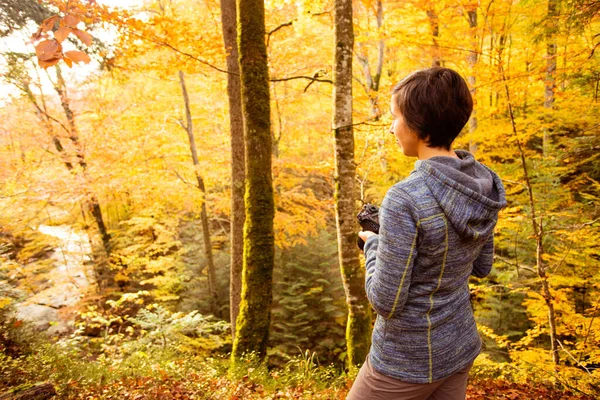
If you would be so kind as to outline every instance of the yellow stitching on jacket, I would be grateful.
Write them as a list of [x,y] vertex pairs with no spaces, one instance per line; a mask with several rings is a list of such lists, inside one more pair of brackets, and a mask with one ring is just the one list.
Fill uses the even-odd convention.
[[445,226],[445,250],[443,258],[443,262],[438,280],[438,284],[434,291],[433,290],[430,296],[430,308],[427,313],[428,327],[428,338],[429,360],[429,382],[432,383],[433,379],[432,372],[433,368],[431,338],[431,323],[430,314],[433,308],[434,303],[433,300],[433,296],[437,291],[440,287],[446,263],[446,260],[449,247],[448,238],[448,225],[447,220],[444,215],[443,219]]
[[[391,311],[387,318],[387,320],[391,318],[394,312],[402,290],[403,285],[413,253],[415,248],[418,235],[418,230],[422,222],[430,220],[439,217],[444,217],[443,213],[433,215],[422,219],[417,222],[415,235],[411,246],[411,250],[402,276],[401,281],[398,288],[393,306]],[[446,227],[447,230],[447,224]]]
[[402,290],[403,285],[410,263],[416,244],[417,240],[418,232],[420,221],[417,224],[415,233],[411,247],[410,253],[406,263],[405,269],[402,276],[396,295],[393,306],[387,319],[391,318],[394,312]]

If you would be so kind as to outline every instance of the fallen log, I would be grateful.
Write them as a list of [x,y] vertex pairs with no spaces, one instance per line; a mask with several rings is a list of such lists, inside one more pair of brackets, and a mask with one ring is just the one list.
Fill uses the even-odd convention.
[[0,400],[45,400],[50,399],[56,395],[56,391],[52,384],[48,383],[38,383],[31,385],[33,384],[22,385],[0,395]]

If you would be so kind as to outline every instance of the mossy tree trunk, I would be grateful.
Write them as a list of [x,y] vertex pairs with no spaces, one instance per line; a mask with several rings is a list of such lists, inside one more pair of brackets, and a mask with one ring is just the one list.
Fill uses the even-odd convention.
[[355,199],[355,181],[356,167],[354,159],[354,142],[352,122],[352,55],[354,40],[352,9],[352,0],[335,0],[334,31],[335,49],[333,98],[334,96],[333,126],[335,138],[335,178],[336,182],[335,197],[336,220],[340,266],[349,311],[346,332],[348,363],[352,367],[364,362],[370,346],[371,316],[370,306],[364,290],[364,269],[360,264],[356,242],[359,228],[356,218]]
[[207,263],[207,273],[211,310],[215,317],[222,318],[216,280],[216,270],[213,257],[208,215],[207,216],[206,197],[206,190],[204,181],[198,169],[199,163],[193,130],[193,124],[188,95],[183,72],[179,70],[179,77],[186,110],[186,123],[179,119],[179,123],[186,132],[188,136],[191,154],[197,181],[197,186],[203,197],[201,207],[201,220],[204,249],[204,253]]
[[223,37],[227,55],[226,60],[229,73],[227,77],[227,89],[229,104],[230,132],[231,142],[232,169],[231,216],[230,220],[231,228],[230,288],[230,315],[232,335],[235,338],[236,322],[240,303],[243,259],[243,230],[245,218],[244,198],[245,190],[245,153],[243,121],[238,56],[236,37],[236,5],[235,0],[221,0],[221,13]]
[[260,360],[265,356],[269,332],[272,298],[272,278],[274,262],[274,235],[273,231],[274,203],[271,167],[272,147],[270,128],[270,103],[263,0],[237,0],[238,32],[238,45],[246,152],[246,193],[245,197],[246,217],[244,228],[244,247],[241,300],[232,354],[234,363],[240,361],[244,355],[253,352]]

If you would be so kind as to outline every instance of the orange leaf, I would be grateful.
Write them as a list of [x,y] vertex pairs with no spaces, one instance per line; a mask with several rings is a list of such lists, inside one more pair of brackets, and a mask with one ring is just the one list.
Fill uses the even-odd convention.
[[57,21],[60,17],[57,15],[53,15],[55,16],[50,17],[43,21],[41,25],[40,26],[40,30],[44,32],[52,29]]
[[73,33],[85,44],[88,46],[90,46],[92,42],[92,36],[86,32],[78,29],[73,29]]
[[63,54],[74,62],[78,62],[89,63],[91,60],[87,54],[83,52],[79,51],[69,51]]
[[60,58],[55,58],[48,60],[43,60],[38,58],[38,65],[43,68],[45,69],[56,64],[60,61]]
[[68,36],[71,32],[71,28],[66,27],[62,27],[58,29],[58,30],[54,32],[54,38],[60,43],[62,43]]
[[73,28],[76,28],[77,25],[80,21],[81,20],[77,17],[73,15],[69,14],[67,14],[63,19],[65,26]]
[[39,60],[47,61],[56,58],[60,58],[60,54],[62,50],[60,43],[56,39],[46,40],[41,42],[35,47],[37,56]]
[[65,62],[68,66],[70,68],[72,68],[73,62],[71,59],[65,56],[63,58]]

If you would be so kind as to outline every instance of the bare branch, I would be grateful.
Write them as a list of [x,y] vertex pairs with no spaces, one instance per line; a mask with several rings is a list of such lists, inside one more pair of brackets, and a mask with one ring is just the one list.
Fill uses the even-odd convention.
[[153,43],[158,45],[167,47],[176,52],[209,67],[223,73],[237,75],[239,74],[234,73],[218,67],[202,59],[184,51],[179,49],[168,43],[160,40],[156,39],[149,38],[139,34],[134,34],[142,39]]
[[193,184],[188,181],[183,177],[174,169],[172,170],[175,174],[181,181],[187,185],[194,187],[196,189],[198,188],[196,184]]
[[279,78],[274,78],[269,80],[272,82],[278,82],[294,80],[299,79],[305,79],[310,80],[314,82],[321,82],[333,84],[333,81],[328,79],[322,79],[313,77],[305,76],[291,76],[293,77]]
[[[280,25],[268,32],[267,34],[269,37],[276,32],[281,29],[285,27],[290,26],[295,22],[298,20],[296,19],[294,19],[286,23]],[[268,45],[268,40],[270,39],[267,39],[267,47]]]
[[571,359],[587,372],[590,376],[591,374],[591,372],[572,355],[562,344],[560,340],[557,339],[557,341],[563,351],[567,353]]

